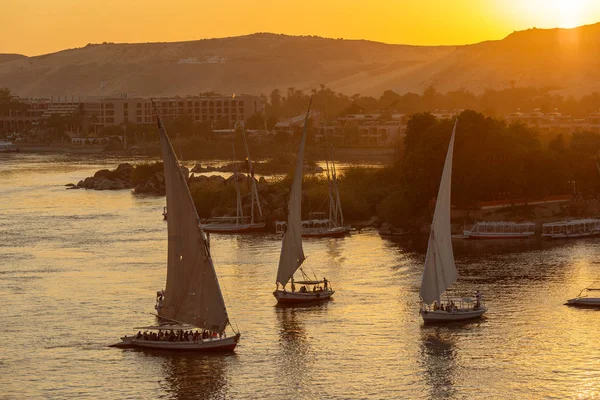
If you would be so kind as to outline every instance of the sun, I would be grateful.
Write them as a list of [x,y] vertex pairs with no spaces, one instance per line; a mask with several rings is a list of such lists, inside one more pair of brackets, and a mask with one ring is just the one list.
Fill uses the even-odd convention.
[[586,12],[590,10],[591,0],[548,0],[546,3],[548,8],[553,8],[553,13],[555,13],[555,17],[559,27],[564,28],[572,28],[583,24],[583,22],[586,18]]

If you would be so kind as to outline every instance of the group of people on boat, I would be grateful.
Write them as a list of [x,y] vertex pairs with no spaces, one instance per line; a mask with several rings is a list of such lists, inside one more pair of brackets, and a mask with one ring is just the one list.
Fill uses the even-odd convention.
[[159,331],[158,333],[145,331],[143,334],[140,330],[135,336],[135,339],[139,340],[158,341],[183,342],[192,342],[196,343],[201,340],[221,338],[227,333],[220,333],[203,330],[200,332],[199,330],[193,331],[189,331],[177,330],[176,333],[173,329],[168,332]]
[[[460,309],[455,305],[454,301],[450,300],[446,305],[441,301],[439,307],[437,301],[434,302],[432,307],[433,311],[439,311],[456,312]],[[481,294],[479,290],[478,290],[475,295],[476,300],[474,305],[472,309],[475,311],[480,309],[481,305]]]
[[[319,285],[313,285],[312,290],[313,293],[330,290],[329,289],[329,281],[325,278],[323,278],[323,286]],[[302,293],[306,293],[310,292],[306,285],[302,285],[304,286],[301,286],[299,292]],[[292,278],[291,285],[291,290],[292,292],[296,292],[296,287]]]

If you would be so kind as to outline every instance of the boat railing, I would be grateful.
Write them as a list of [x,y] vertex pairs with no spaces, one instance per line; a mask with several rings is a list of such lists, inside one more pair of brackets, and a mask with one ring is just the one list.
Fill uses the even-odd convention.
[[[449,305],[454,305],[457,309],[453,311],[477,310],[485,306],[485,302],[481,297],[478,301],[476,298],[450,298],[445,301],[441,301],[439,305],[435,302],[430,305],[426,304],[422,301],[420,302],[421,310],[428,311],[444,311],[453,312],[445,309]],[[443,304],[444,309],[440,308]]]

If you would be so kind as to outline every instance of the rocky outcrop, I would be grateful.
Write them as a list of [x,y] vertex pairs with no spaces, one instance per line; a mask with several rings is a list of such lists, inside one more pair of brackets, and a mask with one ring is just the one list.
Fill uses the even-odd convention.
[[80,181],[76,184],[69,184],[67,185],[69,189],[82,189],[80,188],[99,190],[118,190],[129,189],[133,187],[132,179],[132,175],[134,168],[130,163],[122,163],[114,170],[103,169],[96,172],[93,177],[88,177]]
[[148,179],[139,183],[135,187],[135,193],[140,193],[161,195],[165,195],[166,189],[165,185],[164,172],[156,172]]

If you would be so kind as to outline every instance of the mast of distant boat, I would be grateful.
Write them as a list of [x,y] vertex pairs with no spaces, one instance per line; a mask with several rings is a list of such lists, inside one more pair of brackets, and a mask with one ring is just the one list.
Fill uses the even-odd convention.
[[259,218],[262,220],[263,216],[255,178],[254,175],[253,165],[250,157],[248,144],[245,132],[245,127],[243,122],[241,122],[243,140],[245,149],[251,187],[251,224],[254,224],[254,205],[256,204],[257,209],[259,214]]

